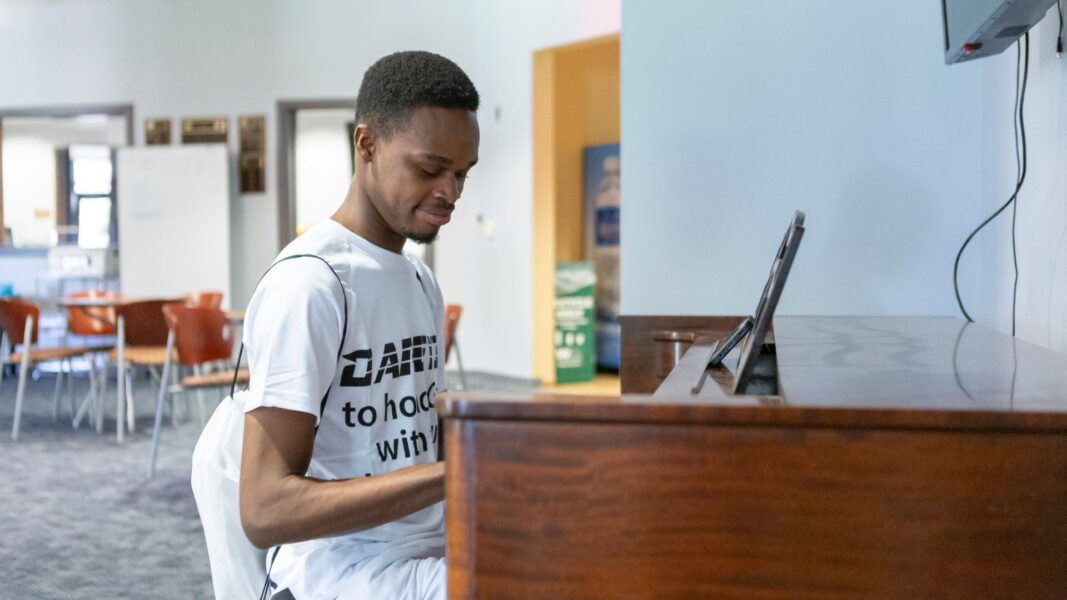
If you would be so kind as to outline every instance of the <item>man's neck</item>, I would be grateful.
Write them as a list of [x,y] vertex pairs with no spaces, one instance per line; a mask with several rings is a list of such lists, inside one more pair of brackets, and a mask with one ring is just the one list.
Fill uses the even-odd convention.
[[364,190],[354,178],[343,203],[339,209],[332,215],[332,219],[369,242],[384,249],[398,254],[402,252],[406,239],[390,229],[376,209]]

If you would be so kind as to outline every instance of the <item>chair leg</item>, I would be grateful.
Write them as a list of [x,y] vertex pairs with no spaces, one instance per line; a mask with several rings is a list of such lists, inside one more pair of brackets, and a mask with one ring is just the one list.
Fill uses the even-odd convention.
[[134,402],[132,368],[128,368],[125,373],[125,381],[126,387],[125,391],[126,399],[126,419],[127,431],[132,434],[135,430],[135,409]]
[[77,411],[72,418],[72,425],[75,430],[79,428],[82,420],[88,414],[89,422],[95,422],[95,396],[96,392],[95,363],[94,358],[90,355],[86,355],[88,365],[89,385],[89,389]]
[[[203,389],[199,388],[196,393],[197,395],[197,407],[199,420],[202,428],[206,424],[204,394]],[[193,365],[194,374],[198,376],[204,374],[201,365]]]
[[6,340],[4,339],[3,330],[0,330],[0,390],[2,388],[4,377],[6,371],[8,354],[6,346]]
[[[19,374],[19,381],[17,389],[16,397],[14,418],[12,428],[12,440],[17,441],[19,435],[21,418],[21,414],[24,397],[26,380],[29,371],[30,363],[30,357],[31,343],[24,344]],[[25,333],[23,339],[26,343],[32,339],[33,316],[29,316],[26,321]]]
[[168,335],[166,359],[163,366],[163,370],[160,379],[160,386],[155,413],[153,432],[153,437],[150,460],[148,468],[148,478],[153,479],[155,472],[155,467],[158,455],[159,441],[160,441],[163,406],[168,395],[168,381],[172,364],[171,358],[175,339],[174,333],[172,330]]
[[117,441],[120,445],[124,440],[124,427],[123,423],[125,392],[125,372],[127,366],[125,362],[125,345],[124,340],[125,330],[124,317],[119,316],[117,320],[117,335],[118,339],[117,356],[117,367],[116,414],[116,433]]
[[[154,382],[158,385],[162,387],[164,385],[162,377],[162,370],[158,372],[156,370],[152,365],[146,365],[145,367],[147,374],[147,379]],[[165,368],[165,364],[163,367]]]
[[88,419],[90,423],[95,423],[95,417],[97,406],[96,400],[99,389],[99,383],[96,376],[97,358],[95,355],[87,355],[89,367],[89,375],[90,379],[89,388],[89,395],[87,396],[90,400],[88,412]]
[[25,392],[26,378],[29,372],[30,365],[28,360],[24,360],[20,366],[19,373],[19,377],[16,398],[12,435],[12,440],[17,441],[20,431],[21,415]]
[[108,358],[106,354],[102,354],[94,359],[94,364],[97,374],[97,381],[94,416],[95,415],[94,425],[98,433],[102,433],[104,410],[106,396],[108,377]]
[[[178,402],[175,397],[175,394],[170,394],[169,398],[171,414],[171,425],[176,427],[179,408],[183,407],[186,399],[184,392],[180,392],[182,402]],[[171,384],[177,387],[181,377],[181,367],[179,365],[171,371]],[[182,416],[184,417],[184,412]]]
[[452,344],[452,348],[456,355],[458,368],[462,387],[461,389],[465,390],[468,388],[465,372],[462,361],[460,349],[455,335],[453,333]]
[[59,368],[56,374],[56,380],[54,389],[52,410],[53,422],[58,420],[60,393],[62,387],[63,374],[62,365],[62,359],[59,363]]
[[108,370],[109,364],[108,356],[104,355],[102,361],[102,368],[100,371],[100,378],[98,396],[98,403],[96,415],[96,429],[98,434],[103,434],[104,416],[104,403],[107,392],[107,386],[109,378]]
[[69,356],[66,360],[67,368],[67,396],[69,408],[69,415],[73,421],[75,413],[75,406],[73,394],[73,371],[72,360]]

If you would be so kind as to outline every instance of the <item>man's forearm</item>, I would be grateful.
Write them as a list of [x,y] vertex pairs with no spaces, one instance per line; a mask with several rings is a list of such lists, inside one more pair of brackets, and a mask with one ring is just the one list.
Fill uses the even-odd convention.
[[428,507],[444,499],[444,463],[439,462],[404,468],[384,475],[346,480],[326,481],[295,475],[286,476],[266,490],[258,491],[256,500],[247,504],[242,501],[242,520],[249,539],[259,548],[360,531],[390,522]]
[[364,530],[393,521],[442,501],[444,497],[444,464],[439,462],[404,468],[379,476],[332,481],[325,481],[306,477],[315,438],[315,421],[312,415],[275,408],[258,408],[245,416],[240,487],[240,515],[242,525],[249,540],[260,548]]

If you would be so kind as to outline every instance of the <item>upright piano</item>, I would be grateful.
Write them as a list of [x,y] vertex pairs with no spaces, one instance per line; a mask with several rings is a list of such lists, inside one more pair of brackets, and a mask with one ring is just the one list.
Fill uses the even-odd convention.
[[766,343],[776,384],[760,395],[732,394],[733,354],[694,392],[715,343],[728,335],[741,317],[632,317],[623,317],[622,394],[617,397],[462,392],[443,396],[437,407],[446,422],[446,502],[448,585],[450,599],[759,598],[1067,598],[1067,356],[979,326],[950,318],[883,318],[777,317]]

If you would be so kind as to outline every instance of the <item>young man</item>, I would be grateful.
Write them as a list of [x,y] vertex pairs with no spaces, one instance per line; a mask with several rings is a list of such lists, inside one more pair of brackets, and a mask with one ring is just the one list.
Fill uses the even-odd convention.
[[356,102],[355,175],[342,205],[330,220],[309,229],[278,256],[315,255],[329,263],[307,256],[276,262],[260,282],[247,310],[245,339],[251,376],[247,397],[240,488],[241,521],[248,538],[260,548],[281,546],[269,575],[279,590],[288,589],[297,600],[345,598],[445,598],[443,507],[444,463],[437,460],[438,423],[434,396],[444,388],[443,301],[436,280],[422,262],[401,253],[406,239],[429,243],[449,219],[469,171],[477,161],[479,130],[476,119],[479,97],[467,75],[451,61],[428,52],[404,52],[384,57],[366,71]]

